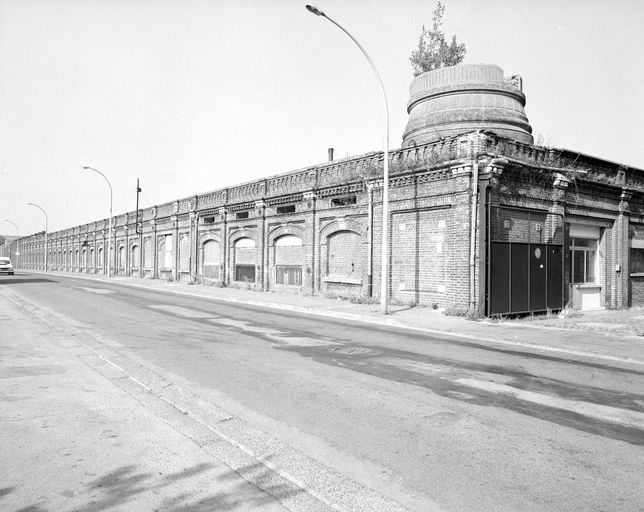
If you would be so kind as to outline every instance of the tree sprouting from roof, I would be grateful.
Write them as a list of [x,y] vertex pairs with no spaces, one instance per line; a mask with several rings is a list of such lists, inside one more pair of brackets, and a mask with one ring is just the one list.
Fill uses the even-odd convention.
[[452,36],[450,44],[447,42],[444,34],[441,29],[445,7],[439,0],[433,13],[433,24],[431,30],[427,30],[423,24],[417,50],[412,51],[410,59],[413,69],[414,77],[424,72],[445,67],[456,65],[462,62],[466,53],[466,49],[465,44],[458,44],[455,35]]

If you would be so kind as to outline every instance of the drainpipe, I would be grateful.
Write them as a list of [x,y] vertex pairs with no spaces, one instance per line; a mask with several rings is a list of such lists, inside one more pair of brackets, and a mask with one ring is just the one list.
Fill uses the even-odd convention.
[[471,184],[471,206],[470,259],[469,264],[470,268],[469,277],[469,309],[474,312],[476,305],[476,242],[477,222],[478,200],[479,163],[478,135],[480,137],[480,132],[477,132],[477,138],[472,145],[474,145],[472,158],[473,164],[473,170]]
[[372,297],[373,289],[373,256],[372,252],[373,248],[373,188],[371,184],[367,184],[368,202],[368,240],[367,255],[368,259],[367,264],[367,289],[368,297]]
[[199,266],[200,262],[199,251],[199,226],[200,212],[199,211],[190,213],[195,216],[190,221],[190,235],[192,239],[191,241],[190,258],[190,283],[197,283],[199,276]]

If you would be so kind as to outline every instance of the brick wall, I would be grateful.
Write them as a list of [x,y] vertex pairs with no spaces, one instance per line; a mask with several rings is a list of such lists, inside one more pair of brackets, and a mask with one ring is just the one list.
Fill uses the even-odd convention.
[[[474,295],[470,295],[470,247],[472,228],[472,175],[474,152],[480,156],[480,173],[491,172],[484,167],[501,157],[509,160],[495,176],[491,204],[534,210],[555,211],[579,218],[602,219],[604,264],[601,269],[606,305],[612,304],[617,287],[628,283],[613,276],[615,257],[625,257],[624,228],[613,231],[623,187],[639,188],[641,170],[618,168],[613,164],[559,150],[541,148],[481,132],[477,132],[390,152],[390,238],[382,241],[382,153],[376,152],[331,162],[171,202],[136,212],[117,215],[113,220],[113,252],[118,242],[128,249],[134,240],[141,248],[139,276],[153,278],[199,277],[205,267],[220,266],[212,278],[234,286],[235,264],[253,265],[256,270],[254,287],[267,290],[275,286],[275,265],[302,266],[301,292],[380,299],[381,244],[389,243],[389,293],[392,301],[464,309],[477,305],[480,285],[478,277],[485,268],[485,248],[477,247],[480,240],[476,235]],[[65,271],[104,272],[108,232],[109,219],[103,219],[50,234],[51,263]],[[531,214],[517,210],[511,215],[491,217],[494,234],[508,241],[559,243],[563,237],[560,223],[555,223],[552,216]],[[19,241],[23,268],[43,268],[44,239],[41,233]],[[583,173],[574,174],[576,182],[563,192],[555,191],[553,166],[568,170],[581,165]],[[644,200],[638,191],[628,204],[633,220],[641,223],[644,216]],[[75,256],[83,242],[95,253],[95,264],[79,266]],[[302,239],[301,247],[276,249],[275,241],[287,232]],[[204,245],[215,242],[220,245],[213,258],[219,262],[206,262]],[[170,253],[158,251],[158,242],[166,235],[171,235]],[[256,241],[253,248],[235,248],[235,241],[247,237]],[[640,300],[638,279],[629,286],[631,301]],[[487,228],[477,216],[477,231]],[[137,268],[127,262],[124,270]]]

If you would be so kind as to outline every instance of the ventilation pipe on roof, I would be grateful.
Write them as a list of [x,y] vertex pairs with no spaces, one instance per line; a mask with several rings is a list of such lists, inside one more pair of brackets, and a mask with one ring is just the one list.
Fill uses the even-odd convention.
[[334,160],[334,148],[328,148],[328,161],[330,162]]

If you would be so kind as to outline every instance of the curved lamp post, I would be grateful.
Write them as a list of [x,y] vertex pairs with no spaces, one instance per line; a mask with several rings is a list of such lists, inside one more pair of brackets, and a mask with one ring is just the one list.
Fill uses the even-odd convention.
[[18,226],[13,222],[11,220],[5,219],[4,220],[4,221],[11,224],[16,228],[18,237],[20,237],[20,234]]
[[45,211],[42,207],[37,204],[30,202],[28,202],[25,204],[33,206],[41,210],[45,217],[45,248],[44,246],[45,252],[44,263],[45,271],[48,271],[48,245],[47,241],[48,233],[48,220],[47,215]]
[[[20,238],[20,232],[18,227],[15,223],[8,219],[4,219],[4,221],[13,225],[16,229],[18,238]],[[20,253],[18,249],[18,240],[16,240],[16,251],[15,256],[20,256]],[[11,250],[10,248],[9,253]]]
[[377,79],[381,91],[385,117],[385,131],[384,136],[385,140],[384,155],[383,184],[382,227],[381,279],[381,313],[388,314],[388,265],[389,255],[388,238],[389,224],[388,220],[389,214],[389,148],[389,120],[388,105],[385,90],[380,76],[372,60],[365,50],[360,44],[347,30],[317,7],[313,5],[307,4],[306,9],[317,16],[321,16],[327,19],[341,30],[356,44],[368,61]]
[[93,171],[101,175],[105,180],[109,186],[110,194],[109,224],[108,231],[108,238],[107,275],[109,279],[111,277],[112,253],[111,255],[112,233],[112,211],[113,195],[112,188],[111,184],[105,175],[101,172],[91,167],[87,166],[81,166],[83,170],[88,170]]

